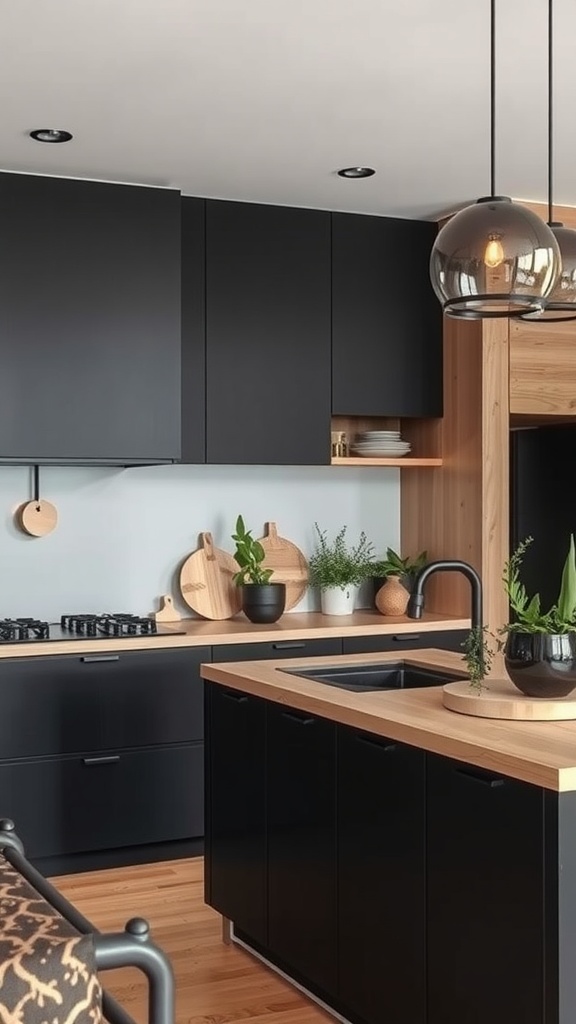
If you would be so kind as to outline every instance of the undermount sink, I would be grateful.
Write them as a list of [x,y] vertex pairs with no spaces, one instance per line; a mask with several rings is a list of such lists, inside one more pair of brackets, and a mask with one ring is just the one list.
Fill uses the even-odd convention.
[[310,669],[284,669],[278,670],[329,685],[357,692],[370,692],[436,686],[444,683],[468,678],[465,674],[415,667],[411,662],[401,661],[376,664],[339,666]]

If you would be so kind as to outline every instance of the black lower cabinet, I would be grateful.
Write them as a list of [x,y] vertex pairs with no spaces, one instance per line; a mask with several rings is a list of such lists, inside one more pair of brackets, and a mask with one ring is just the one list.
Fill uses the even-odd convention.
[[203,790],[202,779],[203,747],[200,743],[136,751],[96,752],[59,758],[22,760],[0,764],[0,815],[14,819],[28,857],[32,859],[172,841],[203,835]]
[[331,994],[337,990],[337,888],[336,865],[336,727],[333,722],[269,702],[267,709],[267,791],[268,857],[268,946],[274,957],[317,992]]
[[512,1024],[543,1024],[543,1017],[544,895],[544,794],[541,788],[438,756],[428,755],[428,844],[428,1024]]
[[257,942],[265,944],[267,939],[266,901],[265,765],[265,703],[257,698],[207,682],[205,686],[206,742],[206,783],[207,795],[205,848],[206,854],[206,901]]
[[403,633],[347,638],[343,638],[343,653],[347,654],[383,652],[387,653],[395,652],[401,660],[403,652],[427,648],[434,648],[454,651],[463,654],[462,645],[468,634],[468,630],[442,630],[444,631]]
[[425,753],[419,749],[341,726],[338,731],[338,965],[340,1002],[350,1015],[369,1024],[382,1024],[383,1020],[399,1024],[424,1024],[426,1009],[425,837]]

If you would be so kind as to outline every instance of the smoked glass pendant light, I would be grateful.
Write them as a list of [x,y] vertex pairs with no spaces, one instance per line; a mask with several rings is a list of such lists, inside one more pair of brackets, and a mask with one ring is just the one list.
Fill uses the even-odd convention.
[[557,281],[549,297],[545,301],[541,310],[536,312],[523,314],[520,319],[534,321],[565,321],[576,320],[576,231],[565,227],[562,223],[554,220],[553,213],[553,39],[554,35],[553,12],[553,0],[548,0],[548,219],[547,223],[555,236],[559,246],[561,259],[561,270]]
[[546,298],[551,295],[559,278],[561,266],[558,242],[552,230],[542,219],[520,204],[512,202],[510,198],[495,195],[495,0],[490,0],[490,173],[491,195],[483,198],[453,216],[438,234],[430,257],[430,273],[432,285],[445,313],[453,317],[467,319],[517,317],[524,313],[541,311]]

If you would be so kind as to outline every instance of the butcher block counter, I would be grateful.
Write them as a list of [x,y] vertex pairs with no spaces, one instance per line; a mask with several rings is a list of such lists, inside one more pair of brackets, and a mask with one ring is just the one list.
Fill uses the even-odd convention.
[[[222,915],[231,938],[275,967],[343,1020],[361,1024],[573,1024],[576,1019],[576,722],[540,723],[481,719],[451,712],[441,704],[442,685],[377,692],[351,691],[296,674],[300,671],[399,661],[397,654],[381,654],[218,664],[201,666],[205,684],[206,736],[205,899]],[[435,669],[437,679],[463,673],[462,656],[434,648],[403,653],[409,685],[419,686],[416,668]]]
[[[442,707],[441,687],[366,693],[355,693],[291,674],[297,670],[337,664],[334,658],[290,659],[290,673],[286,672],[286,662],[270,661],[204,665],[201,671],[205,679],[381,736],[404,742],[428,751],[451,757],[556,791],[576,791],[576,722],[541,723],[492,721],[455,713]],[[416,652],[403,651],[402,660],[416,666],[445,670],[447,683],[457,674],[463,674],[463,657],[453,652],[427,649]],[[337,659],[338,666],[399,661],[397,653],[373,655],[344,655]]]
[[214,621],[199,619],[184,619],[180,622],[160,624],[158,635],[121,638],[109,637],[95,639],[74,637],[60,640],[0,644],[0,658],[26,657],[69,654],[92,654],[105,651],[161,650],[259,642],[276,642],[339,637],[360,637],[397,634],[407,634],[469,629],[471,620],[427,613],[417,622],[405,616],[384,616],[373,610],[360,610],[348,616],[327,616],[317,612],[284,614],[275,624],[253,624],[242,614],[228,620]]

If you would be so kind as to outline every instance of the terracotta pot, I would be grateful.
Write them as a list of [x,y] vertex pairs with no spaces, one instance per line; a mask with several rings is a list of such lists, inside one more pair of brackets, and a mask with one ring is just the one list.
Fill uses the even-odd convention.
[[405,614],[410,596],[407,590],[400,581],[400,576],[393,575],[388,577],[386,581],[377,593],[375,601],[376,607],[383,615],[396,616],[400,616]]

